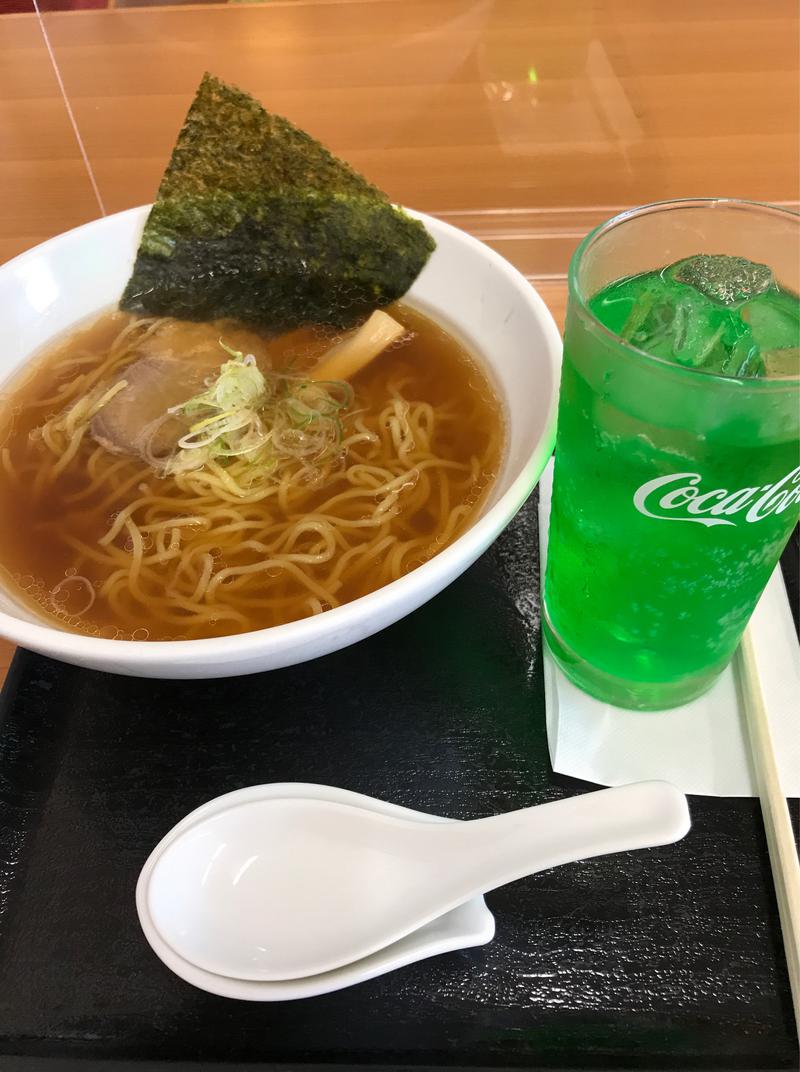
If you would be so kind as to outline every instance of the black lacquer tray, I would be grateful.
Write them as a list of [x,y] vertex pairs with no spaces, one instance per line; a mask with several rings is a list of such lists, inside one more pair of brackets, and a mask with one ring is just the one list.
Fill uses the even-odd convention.
[[469,819],[557,798],[591,788],[551,773],[546,744],[539,627],[536,507],[533,499],[502,538],[465,576],[423,609],[372,639],[312,664],[243,679],[211,682],[152,682],[83,671],[20,651],[2,695],[0,718],[0,1070],[304,1068],[771,1069],[797,1068],[797,1041],[760,812],[757,801],[694,798],[692,833],[677,846],[575,864],[516,883],[487,898],[497,918],[497,937],[486,947],[443,956],[329,996],[291,1003],[253,1004],[212,997],[178,980],[154,957],[140,931],[134,909],[135,878],[151,848],[176,821],[206,799],[249,784],[290,779],[334,784],[447,816]]

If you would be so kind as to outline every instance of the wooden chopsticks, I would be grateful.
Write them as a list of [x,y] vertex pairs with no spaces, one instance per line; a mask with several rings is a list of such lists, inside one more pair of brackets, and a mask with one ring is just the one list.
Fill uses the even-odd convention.
[[750,625],[743,634],[738,653],[739,679],[743,694],[752,758],[760,799],[789,975],[796,1021],[800,1031],[800,862],[795,844],[787,800],[782,790],[771,732],[752,640]]

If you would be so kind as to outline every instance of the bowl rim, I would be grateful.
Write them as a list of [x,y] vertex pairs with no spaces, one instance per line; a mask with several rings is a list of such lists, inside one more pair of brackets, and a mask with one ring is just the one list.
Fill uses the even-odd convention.
[[[456,540],[411,572],[363,596],[318,615],[275,626],[221,637],[188,640],[140,641],[101,638],[68,631],[53,625],[21,619],[0,609],[0,634],[17,644],[77,663],[87,660],[141,669],[158,660],[170,662],[176,671],[210,658],[244,660],[268,649],[279,652],[312,646],[331,634],[346,636],[352,627],[371,618],[380,606],[400,600],[410,602],[431,588],[429,581],[442,573],[449,574],[460,561],[472,562],[496,539],[531,494],[555,446],[560,359],[562,340],[553,317],[537,290],[513,265],[485,243],[439,218],[403,206],[404,212],[435,231],[444,231],[452,242],[478,251],[494,270],[502,274],[531,308],[545,335],[545,348],[553,358],[553,373],[544,431],[537,444],[503,495]],[[152,206],[142,205],[94,219],[53,237],[0,265],[0,276],[58,242],[123,216],[142,217]]]

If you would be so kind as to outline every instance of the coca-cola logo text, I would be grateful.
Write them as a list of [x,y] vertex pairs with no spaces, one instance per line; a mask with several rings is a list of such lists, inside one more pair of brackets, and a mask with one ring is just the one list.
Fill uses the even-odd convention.
[[[800,465],[775,483],[756,487],[747,487],[736,490],[720,489],[702,490],[702,474],[689,472],[665,475],[642,484],[633,495],[633,504],[642,515],[659,520],[693,522],[706,526],[735,525],[740,521],[754,523],[774,514],[781,514],[794,504],[800,502]],[[739,514],[737,521],[729,519]]]

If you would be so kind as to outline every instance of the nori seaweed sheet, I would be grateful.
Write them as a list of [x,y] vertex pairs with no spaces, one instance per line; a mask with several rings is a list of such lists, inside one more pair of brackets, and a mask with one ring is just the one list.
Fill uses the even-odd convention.
[[229,317],[269,330],[282,331],[308,322],[350,327],[372,309],[389,304],[407,292],[435,246],[424,227],[391,204],[386,196],[307,134],[279,116],[270,115],[254,98],[206,73],[187,116],[144,229],[133,272],[119,305],[129,311],[199,320]]

